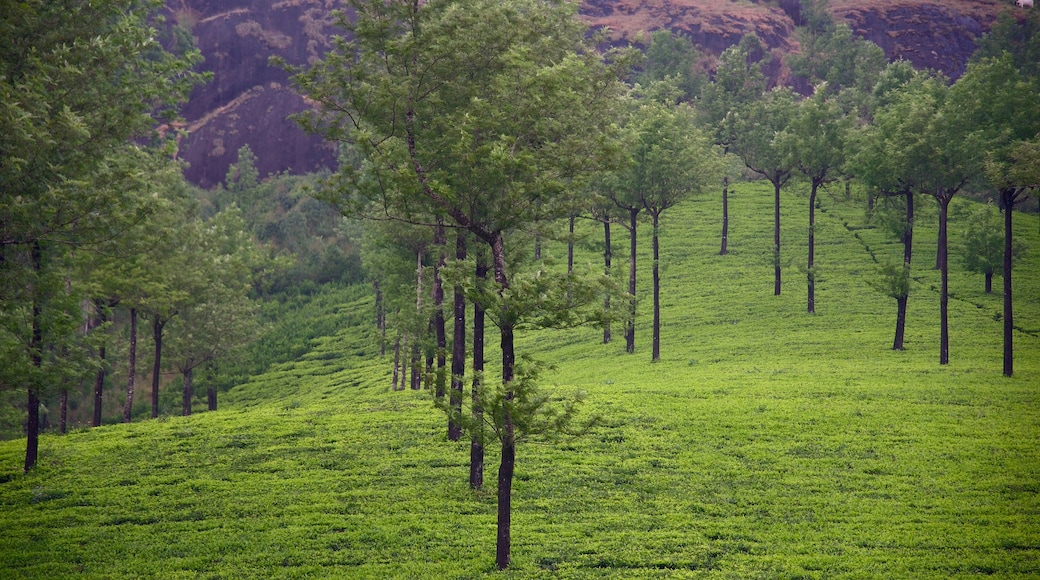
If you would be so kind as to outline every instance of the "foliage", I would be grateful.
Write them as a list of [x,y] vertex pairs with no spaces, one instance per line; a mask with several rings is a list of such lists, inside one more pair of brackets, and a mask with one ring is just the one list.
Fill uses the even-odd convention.
[[257,278],[253,293],[262,296],[289,291],[303,283],[323,284],[331,282],[350,283],[361,281],[363,274],[360,262],[360,232],[356,223],[344,218],[334,206],[316,198],[322,174],[296,176],[287,174],[260,176],[255,165],[255,156],[247,145],[239,149],[237,162],[229,166],[224,185],[202,194],[207,216],[235,205],[242,213],[248,230],[275,255]]
[[708,82],[707,76],[700,66],[701,55],[690,37],[684,33],[662,29],[653,32],[645,52],[645,59],[642,72],[635,77],[635,81],[644,86],[671,78],[681,93],[683,101],[691,101],[701,94],[704,83]]
[[[989,282],[994,274],[1002,271],[1004,256],[1004,240],[1003,219],[998,208],[990,203],[973,208],[966,219],[967,225],[960,253],[962,264],[967,271],[984,274]],[[1027,249],[1022,240],[1013,240],[1012,249],[1012,261],[1018,261]],[[987,284],[987,292],[991,288]]]

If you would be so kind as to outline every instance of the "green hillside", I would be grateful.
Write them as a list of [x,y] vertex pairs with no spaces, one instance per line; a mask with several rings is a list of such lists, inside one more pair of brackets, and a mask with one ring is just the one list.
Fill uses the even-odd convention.
[[[380,360],[371,299],[361,289],[329,290],[300,316],[329,316],[340,330],[317,341],[296,361],[279,365],[224,394],[219,411],[41,437],[40,464],[23,476],[24,440],[0,442],[0,578],[912,578],[1040,578],[1040,231],[1036,215],[1016,214],[1015,231],[1031,248],[1015,270],[1015,377],[1001,376],[1001,294],[984,294],[982,276],[965,272],[951,251],[950,365],[940,366],[934,204],[921,201],[904,352],[892,351],[896,302],[871,288],[879,263],[902,257],[896,239],[868,223],[864,204],[837,190],[823,194],[817,214],[817,314],[805,314],[806,197],[794,186],[784,197],[784,293],[772,295],[772,187],[762,183],[738,183],[732,192],[729,255],[718,256],[720,203],[716,196],[695,199],[665,213],[662,234],[663,313],[661,362],[650,364],[649,226],[642,228],[637,353],[628,356],[618,328],[613,343],[602,345],[600,329],[525,332],[517,348],[557,367],[542,378],[546,389],[588,392],[584,412],[602,416],[602,424],[584,437],[555,444],[520,443],[514,495],[512,569],[494,571],[496,448],[489,449],[485,492],[472,492],[467,485],[468,443],[447,442],[444,415],[432,407],[429,392],[390,392],[390,358]],[[600,227],[580,223],[579,266],[600,269]],[[963,200],[956,200],[949,231],[954,248],[963,233]],[[488,361],[497,357],[493,326],[488,333]],[[560,258],[565,248],[550,245],[545,251]],[[614,260],[623,273],[624,250]]]

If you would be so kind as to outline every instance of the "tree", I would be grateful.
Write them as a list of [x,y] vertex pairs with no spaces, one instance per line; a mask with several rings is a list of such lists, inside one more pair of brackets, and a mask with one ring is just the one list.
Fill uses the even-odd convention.
[[[178,58],[163,51],[146,19],[162,6],[160,1],[106,0],[91,2],[29,0],[0,7],[0,26],[5,40],[0,50],[0,149],[5,155],[0,167],[2,239],[5,263],[21,252],[27,259],[32,294],[27,296],[31,317],[21,355],[36,370],[21,381],[28,395],[28,434],[25,470],[35,466],[38,450],[39,397],[49,380],[44,365],[44,322],[50,305],[41,284],[52,258],[65,254],[57,246],[88,248],[95,241],[112,238],[149,206],[127,182],[138,179],[142,152],[129,140],[145,136],[154,124],[152,113],[180,101],[200,77],[187,72],[198,59],[197,52]],[[51,346],[61,353],[66,338],[53,334]],[[22,362],[4,361],[4,367],[21,366]],[[9,304],[1,310],[12,312]]]
[[826,77],[829,68],[830,52],[830,38],[834,33],[836,25],[828,10],[830,0],[799,0],[799,15],[801,22],[796,31],[800,50],[788,56],[786,60],[793,74],[808,81],[810,87],[814,86]]
[[[994,274],[1003,268],[1004,252],[1004,239],[1003,220],[1000,209],[992,204],[984,204],[970,210],[967,215],[968,225],[964,235],[963,248],[961,254],[962,264],[966,270],[983,275],[985,293],[992,293],[992,283]],[[1025,252],[1025,244],[1012,242],[1012,261],[1017,260]]]
[[[984,153],[981,185],[995,191],[999,207],[1004,213],[1002,271],[1004,282],[1004,375],[1011,376],[1013,372],[1013,308],[1011,279],[1013,262],[1017,251],[1012,229],[1014,208],[1030,191],[1040,187],[1040,177],[1036,168],[1038,144],[1040,140],[1040,108],[1036,96],[1040,81],[1040,71],[1034,62],[1022,61],[1017,53],[1040,49],[1040,35],[1035,34],[1039,20],[1034,15],[1031,19],[1033,36],[1025,43],[1026,50],[1010,45],[1011,50],[994,57],[973,58],[965,73],[950,90],[951,108],[958,117],[954,122],[971,128],[972,140]],[[989,36],[999,33],[994,30],[981,45],[986,48],[993,43]]]
[[[208,221],[196,220],[185,227],[190,232],[186,240],[189,245],[181,249],[189,257],[194,269],[203,285],[193,289],[191,302],[187,303],[172,321],[167,346],[175,367],[182,373],[182,415],[191,415],[194,390],[194,373],[200,367],[222,357],[230,356],[236,349],[249,342],[256,333],[255,305],[247,298],[251,280],[251,266],[256,260],[256,248],[252,239],[245,230],[245,223],[237,209],[233,206]],[[215,388],[207,389],[207,405],[210,410],[217,410],[217,394]]]
[[1012,145],[1006,158],[1009,163],[1005,166],[991,159],[987,168],[988,177],[998,183],[1004,184],[1000,188],[1000,198],[1001,208],[1004,215],[1004,250],[1002,266],[1003,280],[1003,318],[1004,322],[1003,343],[1003,375],[1009,377],[1013,375],[1013,331],[1012,268],[1016,246],[1013,238],[1012,219],[1013,210],[1016,203],[1023,198],[1027,190],[1035,191],[1040,189],[1040,136],[1030,141],[1021,141]]
[[693,110],[688,105],[673,101],[671,88],[665,83],[658,83],[651,86],[647,94],[633,102],[628,127],[632,134],[629,163],[616,172],[617,178],[615,186],[624,197],[642,206],[652,221],[653,285],[652,361],[660,360],[660,247],[659,240],[660,218],[664,211],[672,207],[690,195],[703,192],[709,182],[717,179],[721,168],[720,157],[709,137],[697,128]]
[[[737,138],[735,122],[739,117],[739,112],[761,97],[766,87],[766,79],[761,70],[761,60],[756,59],[762,52],[761,43],[755,35],[745,35],[739,43],[726,49],[719,57],[713,82],[704,84],[698,109],[714,132],[715,141],[727,155]],[[722,180],[722,222],[720,255],[725,255],[728,251],[729,211],[729,174],[724,174]]]
[[846,172],[857,176],[870,188],[891,200],[898,200],[903,218],[892,221],[892,228],[903,243],[902,263],[897,266],[885,265],[882,272],[884,292],[897,300],[897,315],[892,350],[903,350],[906,314],[910,288],[910,271],[912,255],[913,229],[915,221],[915,195],[921,184],[921,159],[930,153],[919,138],[930,121],[936,92],[943,90],[941,82],[929,75],[915,72],[904,63],[896,62],[882,76],[874,92],[874,99],[881,105],[875,110],[873,122],[852,133],[853,144]]
[[793,93],[787,89],[777,88],[765,94],[744,111],[734,113],[735,139],[733,147],[747,168],[765,177],[774,187],[774,244],[773,253],[774,275],[774,295],[781,295],[780,197],[781,189],[791,177],[794,167],[790,154],[785,150],[783,141],[775,138],[786,130],[794,115],[796,103]]
[[517,285],[506,256],[508,235],[532,223],[547,223],[574,210],[578,179],[616,156],[610,121],[620,88],[619,69],[606,65],[602,56],[585,38],[585,26],[576,19],[574,4],[523,0],[506,3],[484,0],[352,2],[353,22],[342,13],[338,22],[347,32],[321,62],[295,77],[299,88],[322,107],[319,113],[303,116],[304,126],[357,148],[365,162],[362,170],[342,166],[331,197],[347,211],[364,216],[374,208],[378,217],[431,224],[426,216],[442,218],[448,227],[464,229],[489,249],[495,292],[482,294],[486,310],[499,326],[502,355],[502,398],[495,410],[483,405],[484,414],[501,418],[501,456],[498,478],[498,533],[496,566],[509,567],[511,487],[515,463],[517,429],[526,426],[516,401],[514,336],[528,289]]
[[707,75],[699,67],[701,55],[689,35],[664,29],[660,29],[651,33],[650,42],[646,49],[642,73],[636,76],[636,82],[645,86],[660,81],[671,79],[680,93],[680,100],[690,101],[700,94]]
[[815,213],[818,191],[820,187],[839,178],[845,163],[845,140],[850,126],[849,119],[831,99],[827,99],[825,85],[820,85],[811,98],[800,102],[789,126],[780,135],[781,149],[786,150],[791,157],[791,162],[810,183],[808,222],[807,296],[807,313],[815,313],[815,290],[816,276],[815,253]]

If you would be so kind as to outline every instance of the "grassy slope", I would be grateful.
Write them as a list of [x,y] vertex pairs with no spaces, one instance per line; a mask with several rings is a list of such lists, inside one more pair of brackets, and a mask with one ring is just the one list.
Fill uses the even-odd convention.
[[[771,191],[759,184],[738,184],[731,200],[731,255],[718,257],[718,200],[697,199],[666,213],[663,235],[663,361],[649,364],[649,243],[641,245],[638,353],[625,356],[623,340],[601,346],[597,329],[525,334],[520,346],[559,367],[543,381],[548,389],[589,391],[588,410],[602,414],[606,423],[589,436],[557,446],[528,442],[519,451],[514,510],[514,569],[503,576],[521,578],[862,578],[1037,577],[1040,573],[1040,393],[1040,245],[1036,216],[1017,216],[1016,228],[1033,248],[1016,271],[1016,377],[1001,377],[1000,296],[982,294],[982,277],[962,272],[952,259],[951,365],[938,366],[938,276],[934,269],[934,218],[920,218],[905,352],[890,351],[896,308],[866,285],[878,260],[897,259],[901,249],[879,230],[865,229],[859,205],[824,195],[819,213],[817,261],[822,271],[815,316],[804,315],[805,196],[785,193],[785,293],[772,296]],[[494,496],[467,490],[468,445],[445,442],[444,422],[421,392],[389,393],[387,363],[373,358],[375,332],[347,325],[339,334],[316,342],[311,352],[228,393],[222,411],[43,437],[40,468],[28,476],[17,474],[25,442],[0,443],[0,528],[0,576],[7,578],[257,578],[470,578],[494,575]],[[345,297],[340,314],[353,321],[372,301]],[[578,261],[598,269],[599,257],[590,249]],[[491,454],[486,479],[493,488],[496,462]],[[599,231],[586,223],[591,245]]]

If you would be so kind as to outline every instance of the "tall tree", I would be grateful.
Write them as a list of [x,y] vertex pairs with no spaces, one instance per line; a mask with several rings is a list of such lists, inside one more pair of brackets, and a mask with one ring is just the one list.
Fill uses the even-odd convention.
[[781,295],[781,241],[780,231],[781,215],[780,211],[781,189],[790,179],[795,168],[783,141],[776,138],[786,129],[793,119],[796,103],[794,95],[788,89],[778,88],[765,94],[744,111],[733,112],[736,137],[732,148],[741,158],[747,168],[765,177],[774,186],[774,241],[773,254],[774,276],[774,295]]
[[653,294],[652,362],[660,360],[660,248],[659,235],[661,214],[688,196],[701,193],[721,172],[720,156],[710,138],[698,129],[693,111],[686,103],[675,103],[673,88],[666,83],[656,83],[648,93],[633,102],[628,127],[631,133],[630,162],[617,171],[616,187],[627,198],[639,203],[651,219],[653,260],[652,264]]
[[422,221],[427,214],[442,217],[447,226],[464,229],[489,248],[496,298],[484,304],[499,327],[502,356],[501,398],[494,412],[484,405],[484,414],[500,418],[499,442],[497,567],[506,569],[510,562],[510,517],[517,430],[526,424],[517,407],[514,335],[521,318],[524,286],[514,287],[515,278],[506,257],[508,235],[529,224],[549,222],[573,210],[576,178],[610,161],[614,148],[609,125],[620,86],[617,72],[587,40],[574,4],[527,0],[505,3],[487,0],[399,1],[352,1],[353,21],[342,14],[338,24],[348,31],[322,61],[295,78],[302,91],[322,106],[320,113],[304,118],[304,124],[328,137],[353,143],[368,163],[363,173],[342,167],[338,181],[342,186],[332,197],[347,210],[362,213],[373,206],[383,215],[406,221]]
[[[762,45],[755,35],[745,35],[739,43],[728,48],[720,54],[712,82],[704,84],[697,110],[701,113],[714,132],[716,144],[723,148],[724,153],[728,154],[737,137],[735,121],[739,118],[739,112],[759,98],[766,89],[766,81],[761,62]],[[722,176],[722,216],[720,256],[728,253],[729,212],[729,174]]]
[[819,188],[824,185],[840,178],[845,164],[845,143],[850,126],[850,120],[835,103],[826,96],[825,85],[820,85],[812,97],[800,102],[789,126],[779,137],[784,142],[781,146],[791,157],[791,162],[809,182],[810,188],[808,219],[807,300],[807,313],[815,313],[816,266],[815,261],[815,212]]
[[921,137],[931,120],[937,93],[944,90],[941,81],[925,73],[915,73],[903,63],[894,63],[882,78],[874,92],[874,98],[879,105],[873,116],[873,122],[854,133],[848,172],[857,176],[869,187],[888,197],[900,199],[904,217],[893,227],[903,244],[902,263],[897,266],[887,265],[884,270],[886,292],[897,300],[897,312],[893,350],[902,350],[910,285],[910,270],[912,255],[913,229],[915,221],[915,194],[921,189],[923,160],[930,152]]
[[[190,415],[192,411],[195,370],[219,358],[229,356],[238,348],[250,341],[256,330],[255,306],[247,295],[251,282],[251,265],[257,258],[254,242],[244,228],[245,223],[237,209],[233,206],[208,221],[197,220],[187,226],[190,231],[191,262],[205,284],[191,293],[192,301],[185,306],[172,321],[167,345],[174,365],[182,374],[182,415]],[[207,391],[207,406],[211,411],[217,408],[217,392],[210,387]]]
[[[997,57],[974,58],[965,73],[950,90],[950,107],[957,116],[953,122],[971,128],[971,142],[984,152],[984,169],[975,184],[995,192],[999,207],[1004,213],[1002,272],[1004,281],[1004,375],[1011,376],[1013,372],[1013,309],[1011,275],[1016,251],[1012,225],[1015,206],[1031,191],[1040,186],[1040,176],[1037,169],[1037,145],[1040,141],[1040,104],[1036,97],[1040,87],[1040,71],[1035,64],[1018,60],[1014,45]],[[1023,44],[1034,49],[1040,49],[1040,35],[1035,35],[1040,19],[1032,16],[1034,38]]]
[[[136,199],[139,190],[126,184],[141,176],[131,169],[141,155],[130,139],[145,136],[154,124],[152,113],[181,100],[198,77],[187,72],[198,57],[196,52],[182,59],[163,51],[147,21],[163,3],[150,0],[101,0],[97,2],[31,0],[4,4],[0,11],[0,30],[5,40],[0,48],[0,149],[5,155],[0,167],[2,245],[4,254],[23,253],[37,282],[51,266],[47,260],[64,252],[50,250],[55,246],[87,248],[99,239],[109,239],[140,213],[148,210],[147,200]],[[21,355],[37,370],[20,382],[28,394],[28,434],[25,470],[37,463],[40,392],[48,382],[43,364],[44,319],[49,306],[41,285],[30,283],[35,292],[28,298],[32,320],[25,329],[27,347]],[[14,311],[5,304],[4,312]]]

